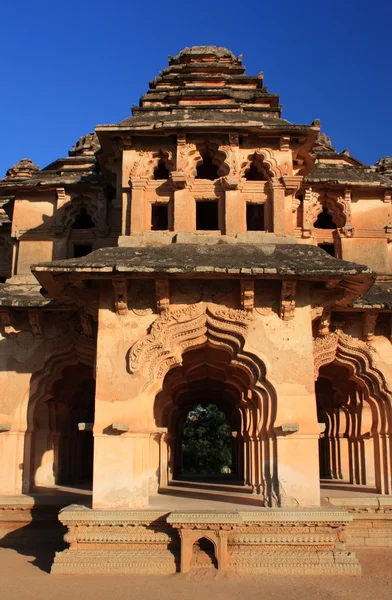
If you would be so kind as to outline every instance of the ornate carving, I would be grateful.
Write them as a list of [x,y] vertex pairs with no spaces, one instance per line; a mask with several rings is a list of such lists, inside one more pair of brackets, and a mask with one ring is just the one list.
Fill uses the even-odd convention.
[[168,171],[174,170],[175,164],[175,147],[169,143],[163,146],[156,146],[140,148],[135,156],[134,162],[130,170],[129,177],[130,181],[139,178],[152,178],[155,170],[161,160],[165,163]]
[[127,284],[127,281],[124,277],[119,276],[113,277],[112,282],[114,290],[114,304],[116,313],[123,316],[127,314],[128,312]]
[[325,207],[331,216],[337,228],[341,228],[349,234],[352,230],[351,209],[351,190],[345,190],[344,196],[327,191],[316,191],[311,188],[307,188],[304,195],[303,210],[303,230],[306,232],[311,232],[319,215]]
[[314,341],[313,353],[314,351],[315,379],[317,379],[320,368],[337,360],[341,364],[347,365],[356,377],[365,383],[369,391],[370,397],[385,400],[389,407],[392,400],[392,393],[389,389],[383,374],[374,364],[375,352],[370,345],[360,340],[354,338],[340,330],[334,332],[322,337],[317,337]]
[[288,321],[294,318],[295,311],[296,295],[296,280],[287,280],[283,279],[282,282],[281,294],[280,309],[280,316],[283,321]]
[[265,376],[265,366],[256,356],[243,350],[250,317],[248,312],[235,309],[228,309],[199,303],[177,310],[163,313],[152,325],[149,334],[137,341],[131,348],[128,354],[128,361],[129,371],[133,373],[139,370],[150,383],[163,377],[170,367],[181,364],[183,352],[189,348],[199,346],[207,342],[228,349],[232,357],[232,363],[241,365],[246,370],[253,381],[263,380]]
[[279,178],[284,174],[279,162],[270,148],[255,147],[253,148],[249,148],[240,150],[240,176],[244,177],[246,173],[254,162],[262,168],[267,174],[269,178],[275,177]]

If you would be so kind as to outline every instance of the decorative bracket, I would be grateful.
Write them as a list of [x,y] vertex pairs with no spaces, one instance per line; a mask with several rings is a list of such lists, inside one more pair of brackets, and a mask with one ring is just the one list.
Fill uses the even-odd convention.
[[254,279],[241,279],[241,308],[246,311],[250,313],[254,310]]
[[156,296],[156,300],[157,310],[158,314],[162,314],[169,311],[170,301],[169,285],[169,281],[167,277],[163,277],[155,280]]
[[364,313],[363,318],[363,339],[368,342],[372,340],[374,336],[378,313],[377,311],[369,311]]
[[281,292],[280,309],[280,318],[284,321],[288,321],[294,318],[295,311],[296,297],[296,280],[283,279],[282,282]]
[[43,339],[42,320],[42,313],[38,310],[29,310],[28,313],[29,320],[32,330],[35,339],[38,340]]
[[128,308],[127,285],[127,280],[123,277],[113,277],[112,282],[114,289],[114,297],[115,295],[114,304],[116,313],[123,316],[128,313]]
[[174,190],[179,189],[184,189],[188,184],[188,179],[185,173],[181,171],[172,171],[170,174],[170,181],[172,186]]

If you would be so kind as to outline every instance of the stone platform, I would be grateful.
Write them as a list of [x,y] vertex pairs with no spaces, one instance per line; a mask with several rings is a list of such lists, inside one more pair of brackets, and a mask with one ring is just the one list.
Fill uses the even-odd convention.
[[59,520],[68,530],[64,540],[69,543],[69,549],[56,554],[51,573],[118,574],[132,573],[139,574],[168,574],[180,571],[185,572],[202,567],[208,567],[237,572],[261,574],[342,574],[355,575],[360,574],[360,565],[354,553],[348,551],[345,545],[346,529],[352,518],[346,510],[320,509],[297,510],[275,509],[211,511],[167,512],[148,510],[143,511],[121,510],[93,510],[79,505],[72,505],[60,511]]

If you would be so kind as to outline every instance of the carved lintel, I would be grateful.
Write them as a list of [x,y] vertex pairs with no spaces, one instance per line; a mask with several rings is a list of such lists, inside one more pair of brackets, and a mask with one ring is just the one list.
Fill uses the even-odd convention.
[[168,312],[170,304],[169,281],[167,277],[163,277],[155,280],[156,294],[156,300],[157,310],[158,314],[162,314]]
[[0,308],[0,324],[3,331],[6,336],[10,336],[18,334],[20,330],[16,330],[12,324],[10,311],[6,308],[2,308],[1,310]]
[[114,290],[114,304],[116,313],[123,316],[128,313],[127,280],[123,277],[119,276],[117,277],[113,277],[112,282]]
[[170,174],[170,182],[174,190],[179,189],[184,189],[188,184],[188,180],[187,176],[184,172],[180,171],[172,171]]
[[42,313],[38,310],[31,309],[28,312],[29,321],[31,326],[34,337],[37,340],[43,339],[42,317]]
[[324,308],[321,317],[318,332],[319,335],[322,336],[328,335],[330,333],[331,321],[331,310],[328,308]]
[[282,175],[281,179],[286,189],[286,191],[294,194],[297,192],[301,185],[303,181],[303,177],[302,176],[298,176]]
[[130,185],[132,189],[137,189],[144,190],[147,186],[149,182],[149,177],[131,177],[129,181]]
[[296,297],[296,280],[287,279],[283,279],[282,282],[281,292],[280,311],[280,318],[284,321],[288,321],[294,318],[295,311]]
[[254,279],[241,279],[241,308],[248,312],[252,312],[254,308]]
[[366,341],[370,341],[374,338],[376,324],[378,315],[378,311],[366,311],[363,316],[363,339]]

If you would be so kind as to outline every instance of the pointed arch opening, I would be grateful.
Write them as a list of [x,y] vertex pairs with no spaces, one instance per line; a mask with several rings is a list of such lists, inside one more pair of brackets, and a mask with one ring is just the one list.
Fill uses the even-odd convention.
[[93,459],[93,442],[92,427],[94,420],[95,381],[92,367],[76,362],[63,368],[48,384],[46,389],[28,407],[28,435],[30,439],[29,466],[25,492],[45,488],[53,488],[63,486],[87,489],[92,489]]
[[329,230],[337,228],[337,226],[332,215],[331,215],[326,206],[324,206],[322,210],[318,215],[313,225],[315,228]]
[[320,473],[322,480],[322,488],[335,489],[340,486],[344,489],[356,489],[390,495],[392,488],[392,478],[391,469],[392,447],[390,437],[392,420],[390,392],[386,389],[382,374],[373,366],[371,354],[365,344],[351,339],[342,332],[338,332],[323,338],[316,339],[316,368],[319,369],[316,381],[316,394],[318,417],[320,425]]
[[208,151],[204,151],[201,156],[203,161],[197,166],[196,171],[196,179],[201,179],[214,181],[219,178],[218,169],[220,168],[214,162],[212,157]]

